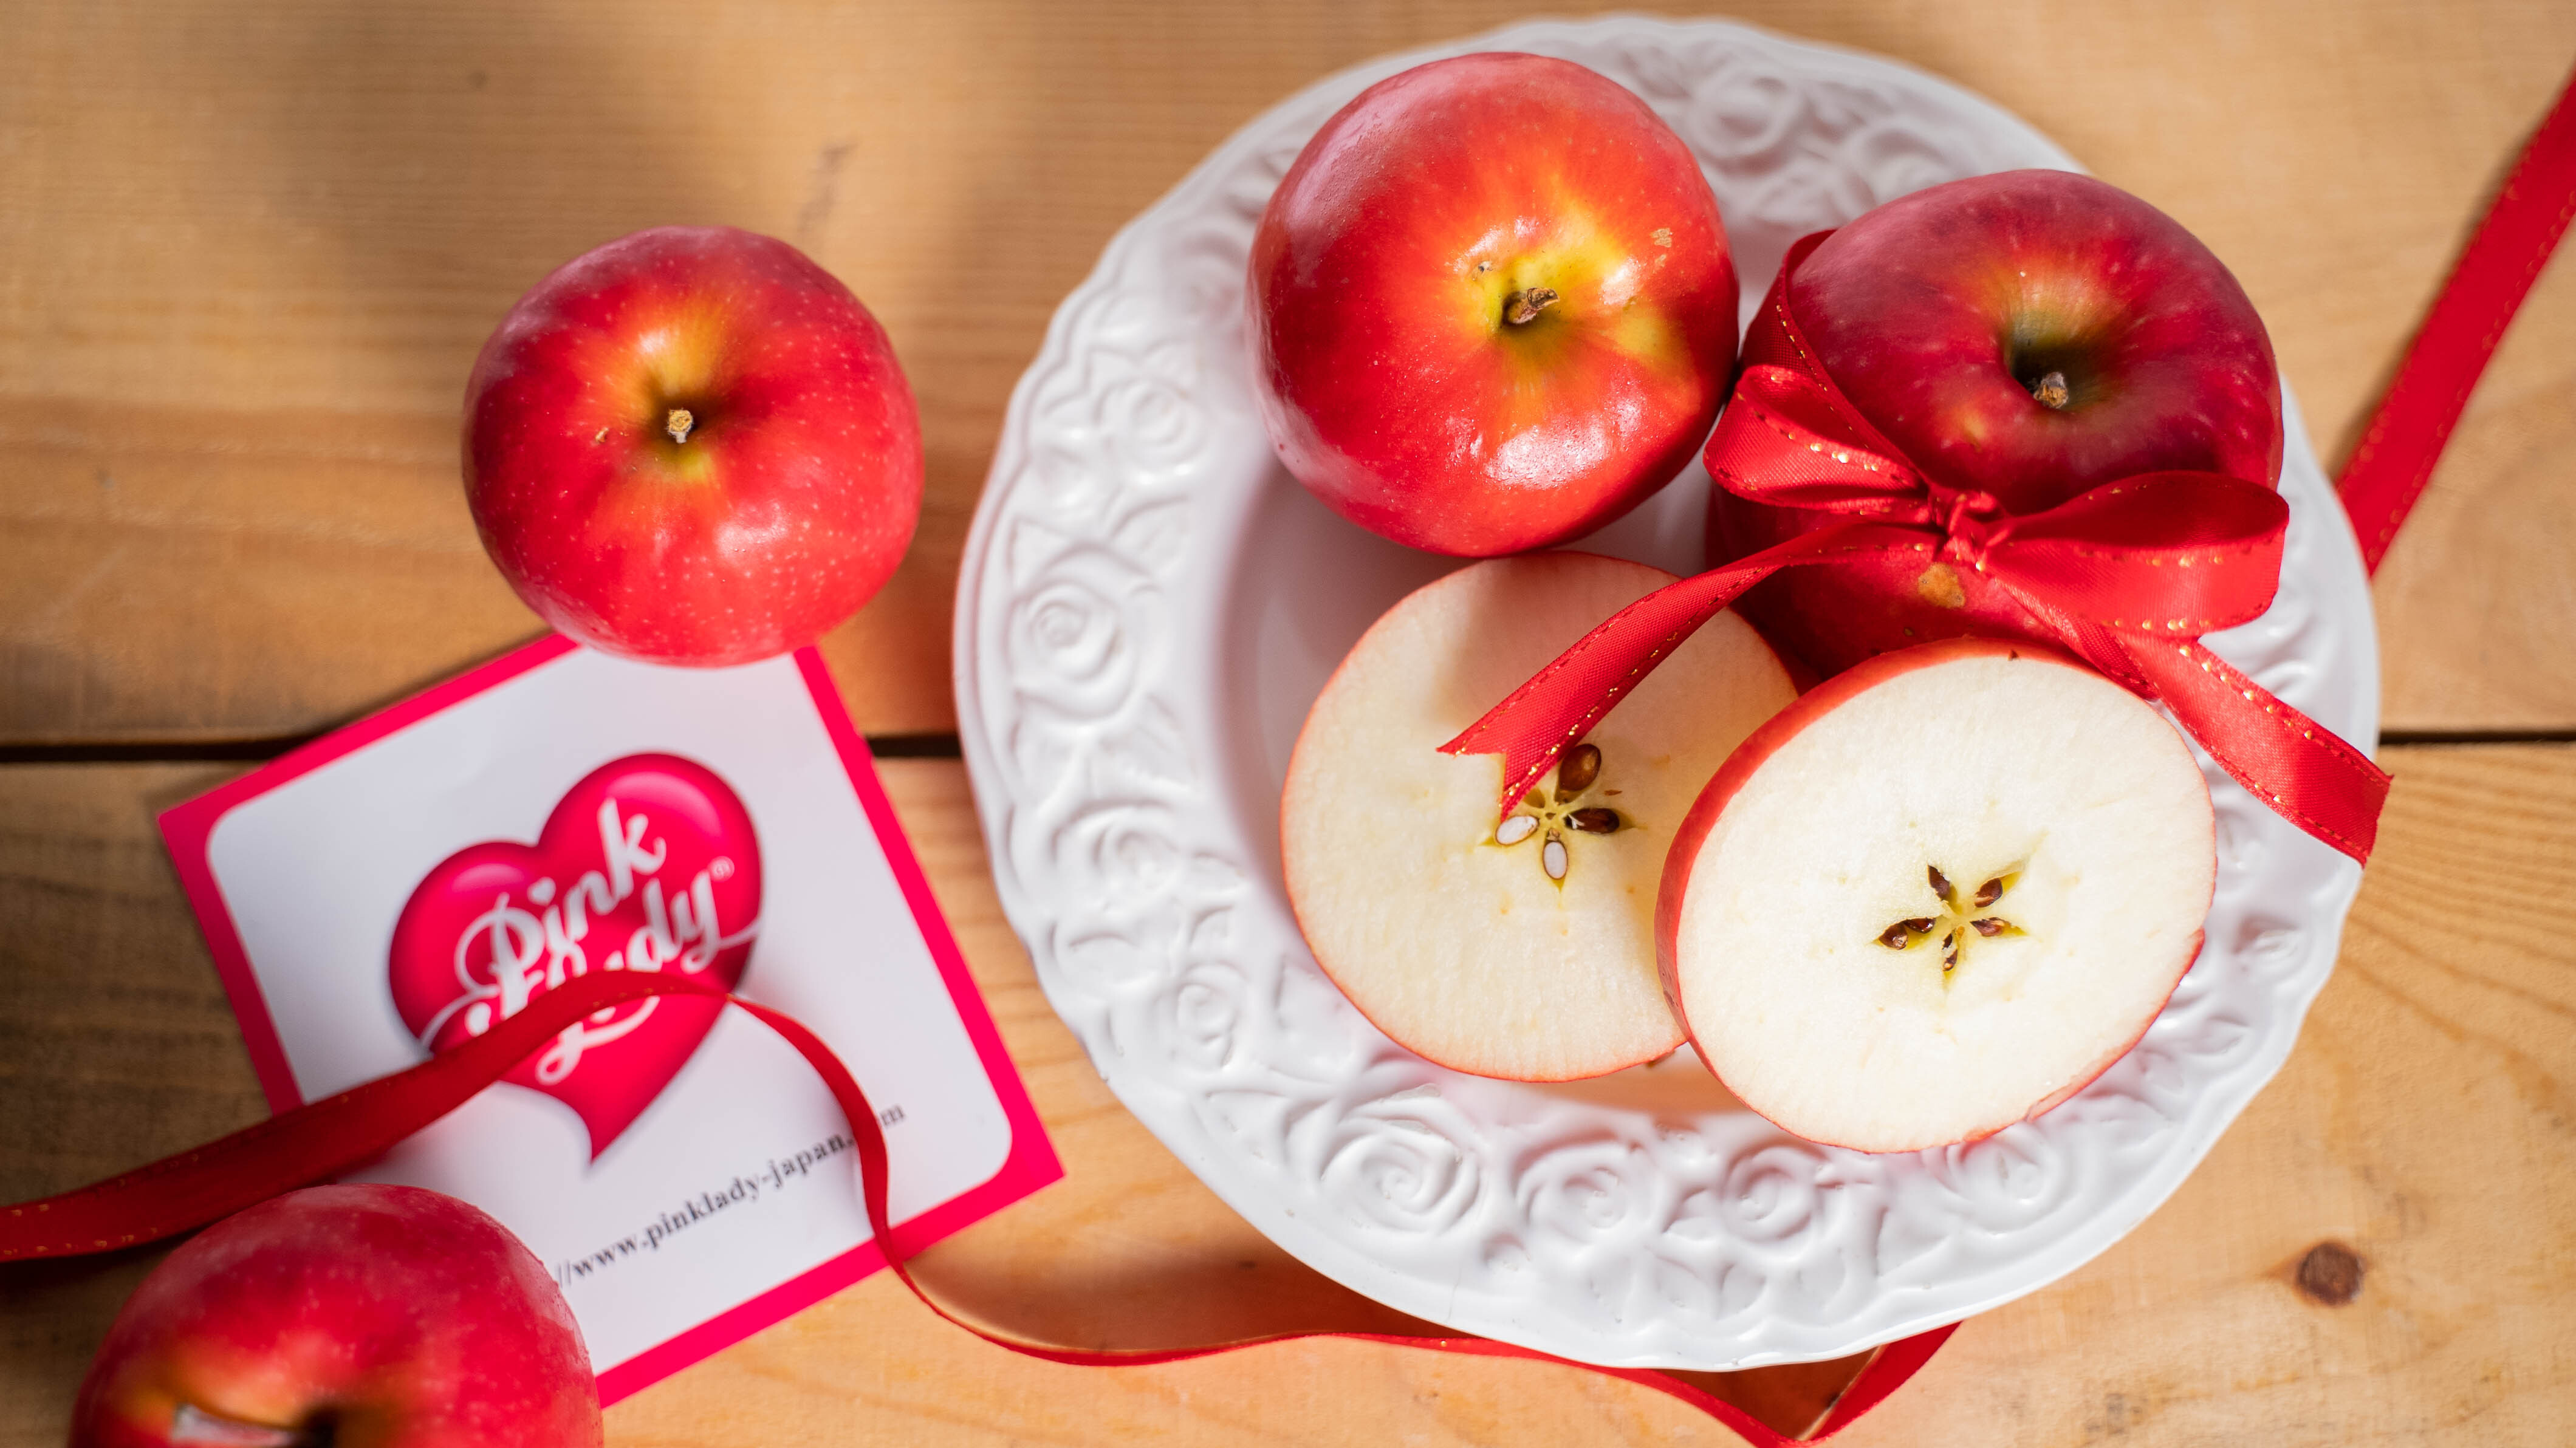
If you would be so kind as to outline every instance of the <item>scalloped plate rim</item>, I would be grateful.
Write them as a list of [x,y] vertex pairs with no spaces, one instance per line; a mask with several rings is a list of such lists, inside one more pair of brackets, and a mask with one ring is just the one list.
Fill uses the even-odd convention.
[[[1741,1342],[1712,1352],[1608,1351],[1525,1322],[1443,1314],[1417,1283],[1284,1206],[1178,1104],[1190,1093],[1123,1064],[1113,1044],[1082,1023],[1092,1001],[1072,984],[1036,926],[1052,918],[1012,863],[1006,774],[986,726],[981,689],[989,559],[1027,460],[1032,413],[1042,382],[1078,360],[1084,304],[1107,292],[1148,239],[1181,220],[1182,207],[1221,187],[1296,112],[1424,60],[1471,50],[1595,41],[1626,32],[1641,38],[1699,32],[1821,57],[1940,95],[2023,133],[2068,169],[2076,168],[2062,150],[1995,103],[1901,61],[1727,22],[1616,16],[1592,21],[1539,20],[1367,61],[1301,88],[1234,132],[1157,201],[1118,230],[1085,280],[1055,312],[1038,355],[1015,387],[986,489],[979,501],[961,563],[954,633],[959,734],[1002,906],[1038,968],[1042,988],[1112,1090],[1218,1196],[1306,1264],[1378,1300],[1450,1326],[1578,1360],[1627,1367],[1728,1369],[1839,1357],[1989,1310],[2054,1282],[2115,1244],[2179,1188],[2241,1110],[2286,1061],[2302,1022],[2330,971],[2361,871],[2337,856],[2309,900],[2304,964],[2273,987],[2279,1009],[2257,1052],[2193,1099],[2175,1131],[2185,1139],[2109,1198],[2078,1230],[1976,1275],[1939,1303],[1880,1316],[1874,1326],[1825,1342],[1766,1346]],[[2376,738],[2377,654],[2366,583],[2338,617],[2350,646],[2324,664],[2340,670],[2353,737]],[[2360,580],[2358,545],[2339,507],[2314,508],[2323,478],[2285,382],[2284,403],[2293,463],[2304,469],[2296,492],[2286,466],[2283,487],[2327,533],[2328,572]]]

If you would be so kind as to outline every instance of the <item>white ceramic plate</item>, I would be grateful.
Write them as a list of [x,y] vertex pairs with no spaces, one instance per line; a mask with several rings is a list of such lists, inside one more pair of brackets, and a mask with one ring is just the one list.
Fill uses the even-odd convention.
[[[955,632],[961,734],[1002,899],[1052,1002],[1123,1102],[1228,1203],[1305,1263],[1419,1317],[1584,1361],[1712,1369],[1834,1357],[1961,1318],[2041,1287],[2108,1247],[2166,1199],[2289,1053],[2304,1012],[2330,972],[2359,869],[2271,815],[2212,767],[2223,867],[2204,954],[2140,1046],[2068,1105],[1967,1148],[1879,1158],[1800,1142],[1737,1107],[1688,1055],[1593,1082],[1540,1087],[1471,1078],[1428,1065],[1382,1038],[1319,974],[1294,927],[1279,879],[1276,800],[1297,727],[1330,669],[1378,612],[1453,564],[1375,539],[1327,512],[1277,467],[1254,410],[1242,321],[1246,247],[1272,186],[1316,126],[1368,83],[1440,54],[1513,48],[1576,59],[1639,92],[1698,153],[1736,247],[1750,313],[1790,241],[1908,191],[1971,173],[2073,162],[2025,124],[1957,88],[1897,64],[1721,23],[1624,19],[1530,25],[1365,66],[1316,84],[1248,125],[1121,234],[1055,317],[1042,353],[1018,387],[966,553]],[[2282,486],[2293,512],[2280,599],[2261,621],[2212,641],[2218,651],[2349,739],[2375,740],[2378,684],[2371,606],[2356,547],[2293,410]],[[1689,572],[1697,565],[1708,481],[1699,469],[1585,545]]]

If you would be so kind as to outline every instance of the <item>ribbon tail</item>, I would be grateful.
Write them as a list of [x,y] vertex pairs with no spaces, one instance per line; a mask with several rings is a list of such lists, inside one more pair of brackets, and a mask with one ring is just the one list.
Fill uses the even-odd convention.
[[286,1190],[323,1181],[359,1167],[447,1114],[594,1011],[647,996],[686,993],[724,998],[722,991],[683,980],[642,973],[601,972],[539,996],[487,1034],[411,1068],[291,1110],[191,1151],[60,1196],[8,1207],[0,1217],[0,1262],[91,1254],[163,1240],[212,1223]]
[[2375,574],[2402,523],[2420,499],[2473,390],[2512,320],[2576,214],[2576,76],[2571,76],[2499,189],[2421,324],[2336,483],[2361,545],[2366,570]]
[[1933,539],[1920,528],[1878,521],[1853,521],[1807,533],[1737,561],[1679,581],[1639,599],[1590,632],[1440,749],[1444,754],[1503,754],[1505,783],[1498,802],[1498,819],[1617,703],[1706,622],[1747,589],[1782,568],[1899,552],[1930,554]]
[[[86,1255],[161,1240],[204,1226],[281,1192],[329,1178],[372,1159],[494,1082],[564,1029],[603,1007],[664,995],[694,995],[732,1004],[776,1032],[817,1071],[847,1119],[858,1160],[862,1205],[883,1261],[937,1317],[988,1342],[1026,1356],[1073,1366],[1136,1366],[1204,1357],[1258,1344],[1316,1337],[1338,1337],[1416,1349],[1561,1362],[1550,1354],[1480,1338],[1298,1330],[1220,1344],[1175,1349],[1087,1350],[1053,1348],[1000,1336],[952,1313],[920,1287],[905,1259],[924,1243],[893,1227],[889,1204],[890,1159],[878,1117],[851,1073],[828,1044],[792,1016],[692,980],[642,972],[601,972],[545,993],[485,1036],[411,1068],[292,1110],[198,1149],[70,1193],[0,1209],[0,1261]],[[1815,1441],[1838,1431],[1913,1375],[1953,1331],[1946,1326],[1888,1346],[1875,1355],[1811,1437],[1789,1437],[1681,1376],[1653,1370],[1580,1366],[1665,1392],[1718,1420],[1758,1448]]]
[[2357,748],[2269,692],[2196,641],[2114,641],[2098,635],[2086,642],[2112,649],[2233,779],[2282,817],[2361,864],[2369,859],[2391,778]]

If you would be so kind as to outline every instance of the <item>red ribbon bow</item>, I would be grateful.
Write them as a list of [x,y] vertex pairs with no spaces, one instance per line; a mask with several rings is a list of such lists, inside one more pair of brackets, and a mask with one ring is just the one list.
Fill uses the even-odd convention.
[[1950,487],[1925,475],[1858,413],[1814,356],[1787,307],[1792,274],[1827,232],[1793,246],[1745,343],[1743,373],[1705,453],[1717,484],[1752,502],[1844,515],[1848,518],[1654,592],[1599,626],[1443,748],[1443,752],[1504,754],[1503,813],[1673,648],[1752,585],[1785,567],[1842,565],[1909,554],[1979,573],[2028,615],[2030,633],[2053,641],[2139,695],[2164,706],[2231,776],[2284,818],[2358,861],[2367,861],[2389,778],[2364,755],[2201,646],[2198,636],[2258,618],[2276,592],[2288,507],[2274,490],[2219,473],[2170,471],[2126,476],[2042,512],[2014,516],[1992,494]]

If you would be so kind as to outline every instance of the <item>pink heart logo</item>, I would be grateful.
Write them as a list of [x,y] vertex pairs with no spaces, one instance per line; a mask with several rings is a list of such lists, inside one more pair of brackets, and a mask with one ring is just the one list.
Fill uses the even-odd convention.
[[[552,811],[533,846],[492,840],[459,850],[427,873],[396,922],[388,967],[394,1004],[412,1035],[431,1052],[448,1050],[487,1031],[547,990],[593,970],[675,970],[733,990],[745,971],[761,906],[761,865],[752,820],[730,786],[703,765],[671,755],[644,754],[611,761],[577,782]],[[659,997],[590,1015],[503,1079],[558,1098],[583,1119],[595,1160],[650,1103],[692,1055],[723,1009],[721,1002]]]

